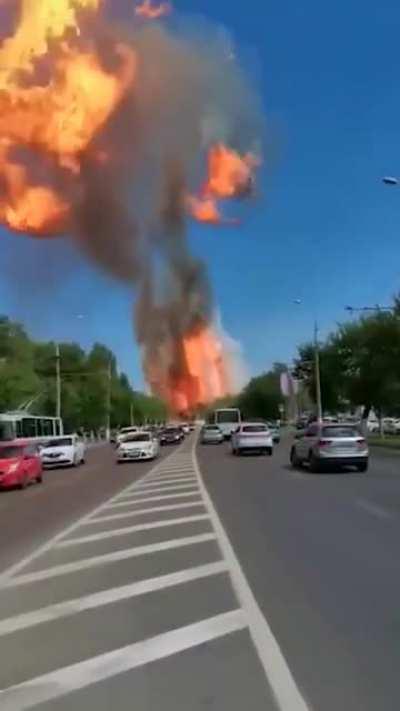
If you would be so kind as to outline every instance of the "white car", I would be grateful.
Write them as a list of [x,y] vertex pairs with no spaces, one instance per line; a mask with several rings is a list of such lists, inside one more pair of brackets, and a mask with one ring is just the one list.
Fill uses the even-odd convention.
[[135,460],[154,460],[159,454],[160,447],[158,438],[151,432],[138,432],[136,433],[129,434],[118,444],[117,451],[117,463]]
[[76,435],[71,435],[67,436],[61,436],[53,438],[47,441],[41,449],[40,454],[44,468],[63,466],[77,466],[85,461],[85,443]]
[[124,440],[125,437],[131,434],[135,434],[140,432],[140,428],[136,426],[129,426],[131,427],[127,427],[120,429],[116,437],[116,441],[117,445]]
[[232,454],[239,455],[245,452],[257,452],[266,454],[272,457],[273,451],[273,439],[272,434],[267,425],[262,423],[258,423],[244,422],[232,433],[231,442],[231,446]]
[[325,467],[334,465],[339,468],[346,466],[354,466],[361,472],[367,472],[369,461],[369,450],[367,441],[360,432],[357,426],[344,424],[337,424],[313,423],[303,432],[297,433],[291,449],[290,460],[293,467],[298,467],[306,464],[311,472],[317,473]]

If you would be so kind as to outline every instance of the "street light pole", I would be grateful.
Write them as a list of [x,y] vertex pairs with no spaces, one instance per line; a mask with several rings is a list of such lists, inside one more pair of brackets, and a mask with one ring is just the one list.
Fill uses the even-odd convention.
[[61,378],[60,355],[60,348],[58,342],[55,347],[56,359],[56,417],[61,419]]
[[315,365],[316,394],[317,414],[317,419],[318,423],[322,423],[323,419],[322,400],[321,384],[320,361],[320,352],[318,338],[318,325],[315,321],[314,332],[314,343]]
[[110,359],[108,367],[107,376],[107,402],[106,406],[107,408],[106,431],[106,438],[109,442],[111,434],[111,395],[112,373],[112,364]]

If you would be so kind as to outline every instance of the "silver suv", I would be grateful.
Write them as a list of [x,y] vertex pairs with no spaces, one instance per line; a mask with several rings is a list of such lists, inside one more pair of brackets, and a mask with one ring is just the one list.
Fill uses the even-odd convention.
[[347,466],[355,466],[359,472],[367,472],[369,460],[369,452],[367,440],[363,437],[355,426],[346,424],[335,424],[313,423],[304,431],[296,434],[291,450],[290,459],[294,467],[307,464],[312,472],[319,472],[324,465]]

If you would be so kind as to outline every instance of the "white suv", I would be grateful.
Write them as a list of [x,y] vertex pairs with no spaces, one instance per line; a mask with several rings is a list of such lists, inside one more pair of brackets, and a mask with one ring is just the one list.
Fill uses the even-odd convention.
[[297,434],[291,449],[290,460],[294,467],[307,464],[312,472],[319,472],[324,465],[349,466],[354,466],[361,472],[367,472],[369,460],[369,452],[367,440],[363,437],[355,426],[346,424],[339,424],[313,423],[306,430]]

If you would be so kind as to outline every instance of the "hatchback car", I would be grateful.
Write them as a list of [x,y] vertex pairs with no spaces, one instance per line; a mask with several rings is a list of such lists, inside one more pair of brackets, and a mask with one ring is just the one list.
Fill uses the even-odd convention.
[[344,424],[334,424],[314,423],[303,432],[298,434],[292,446],[290,458],[291,462],[294,467],[307,464],[311,472],[319,472],[324,466],[333,465],[338,467],[349,466],[354,466],[361,472],[367,472],[369,460],[369,452],[367,440],[363,437],[355,426]]
[[245,452],[257,452],[261,454],[266,454],[272,457],[273,451],[273,440],[272,435],[267,425],[262,423],[254,423],[248,422],[240,425],[232,435],[231,440],[231,446],[232,454],[236,455],[240,455]]
[[42,464],[38,446],[34,444],[24,444],[19,443],[3,445],[0,448],[0,488],[3,489],[17,487],[23,490],[29,484],[34,482],[41,483],[43,479]]
[[183,430],[179,427],[168,427],[161,431],[160,438],[160,442],[162,446],[166,445],[179,444],[184,438]]
[[224,435],[221,429],[216,425],[207,425],[202,428],[201,433],[201,444],[221,444],[224,440]]
[[159,455],[159,443],[158,438],[154,436],[151,432],[138,432],[140,433],[128,435],[120,442],[117,448],[117,463],[135,460],[153,460]]

